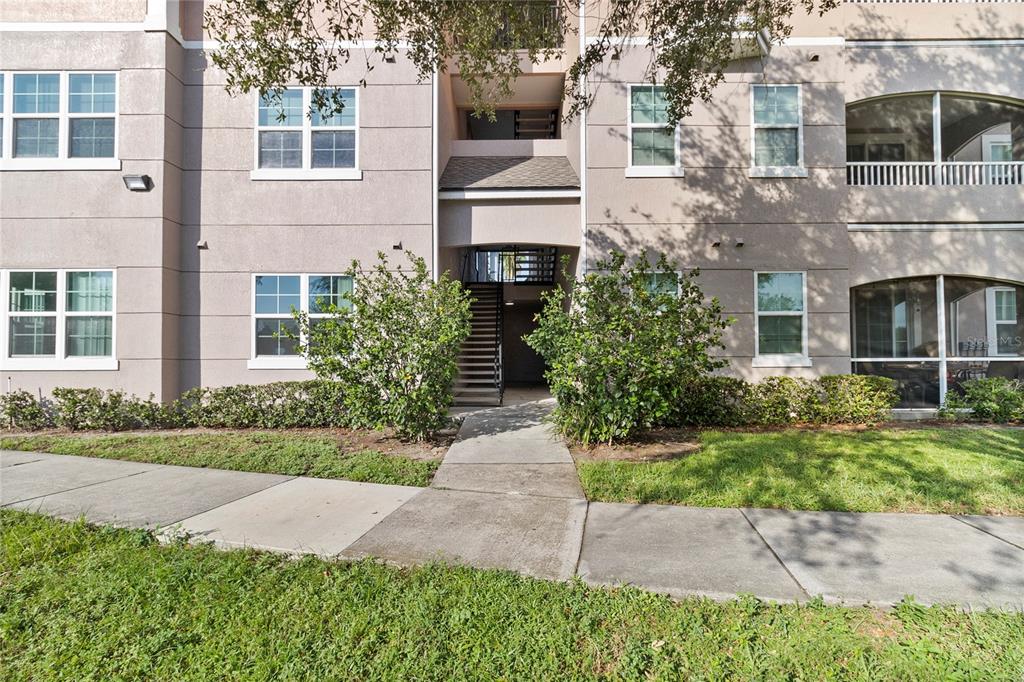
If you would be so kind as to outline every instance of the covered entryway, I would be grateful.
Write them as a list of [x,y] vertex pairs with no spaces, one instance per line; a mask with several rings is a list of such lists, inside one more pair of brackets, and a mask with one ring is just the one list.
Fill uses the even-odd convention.
[[544,245],[493,245],[461,249],[459,277],[473,293],[471,335],[464,344],[459,360],[459,374],[454,387],[455,403],[459,405],[500,405],[505,387],[524,388],[544,385],[545,362],[523,339],[536,328],[536,317],[542,307],[541,294],[554,287],[559,277],[559,261],[563,251],[557,247]]

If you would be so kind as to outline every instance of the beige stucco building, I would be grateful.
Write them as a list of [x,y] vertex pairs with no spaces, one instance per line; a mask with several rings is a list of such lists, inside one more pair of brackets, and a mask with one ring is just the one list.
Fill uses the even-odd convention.
[[562,121],[565,70],[595,30],[596,1],[580,9],[585,30],[565,36],[561,57],[529,66],[493,123],[468,115],[468,93],[456,66],[423,82],[402,52],[385,61],[367,45],[353,45],[354,57],[325,87],[337,88],[347,107],[335,117],[308,116],[310,89],[291,88],[277,102],[261,103],[255,94],[232,97],[206,55],[201,0],[0,0],[2,156],[0,160],[0,390],[96,385],[169,400],[188,388],[308,377],[293,344],[281,335],[293,308],[310,311],[352,285],[342,274],[351,263],[409,250],[478,288],[474,337],[466,346],[457,393],[465,399],[491,399],[497,384],[540,381],[543,365],[521,341],[563,254],[578,273],[594,268],[614,248],[636,257],[664,252],[683,269],[701,268],[700,284],[736,320],[726,336],[727,371],[750,379],[776,374],[880,373],[899,380],[905,407],[932,407],[968,377],[1024,375],[1024,2],[849,0],[823,17],[798,16],[792,37],[769,48],[741,35],[724,82],[678,126],[669,128],[646,41],[632,39],[588,80],[593,106],[573,122]]

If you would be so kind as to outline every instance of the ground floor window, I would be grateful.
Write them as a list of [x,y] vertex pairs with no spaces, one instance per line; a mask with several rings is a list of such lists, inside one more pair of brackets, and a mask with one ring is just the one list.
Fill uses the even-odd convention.
[[941,276],[901,279],[863,285],[852,290],[853,372],[888,376],[896,380],[901,394],[900,407],[935,407],[941,404],[950,391],[959,392],[964,381],[977,378],[999,376],[1024,379],[1024,285],[980,278]]
[[784,365],[807,360],[808,354],[806,288],[806,274],[802,272],[756,272],[755,277],[755,330],[756,344],[755,363],[763,366]]
[[299,349],[301,341],[298,325],[292,312],[306,312],[313,321],[328,317],[331,304],[339,309],[351,306],[348,296],[352,290],[352,277],[334,274],[257,274],[253,276],[253,307],[251,368],[276,367],[304,367]]
[[4,292],[3,349],[6,366],[12,369],[73,369],[79,366],[84,369],[96,369],[114,358],[115,334],[115,275],[113,270],[14,270],[4,273],[0,280]]

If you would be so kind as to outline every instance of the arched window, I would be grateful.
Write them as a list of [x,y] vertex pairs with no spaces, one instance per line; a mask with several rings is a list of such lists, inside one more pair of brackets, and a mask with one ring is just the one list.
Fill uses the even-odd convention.
[[974,95],[935,92],[887,97],[850,104],[846,109],[846,151],[849,185],[1024,185],[1024,104]]
[[888,376],[897,381],[901,395],[901,407],[937,407],[949,391],[959,391],[962,383],[968,379],[997,376],[1024,379],[1024,285],[979,278],[940,275],[935,277],[906,278],[856,286],[851,293],[853,352],[854,373]]

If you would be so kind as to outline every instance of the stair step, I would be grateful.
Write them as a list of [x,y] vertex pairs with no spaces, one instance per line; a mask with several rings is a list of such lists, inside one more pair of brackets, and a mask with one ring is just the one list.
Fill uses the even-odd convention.
[[485,388],[463,387],[459,387],[454,393],[456,396],[474,394],[474,395],[487,394],[491,393],[496,394],[498,391],[497,387],[490,387]]

